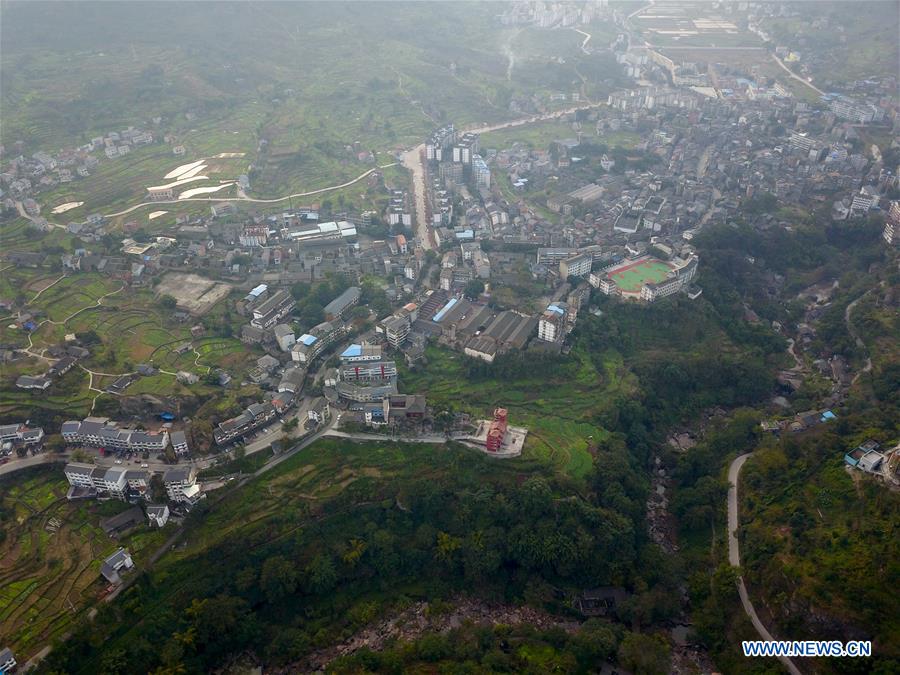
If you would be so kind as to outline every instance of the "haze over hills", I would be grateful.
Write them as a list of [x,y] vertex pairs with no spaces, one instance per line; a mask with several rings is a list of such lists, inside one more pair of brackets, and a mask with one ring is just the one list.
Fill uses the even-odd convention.
[[[0,671],[48,673],[375,672],[892,673],[900,667],[897,525],[900,518],[900,99],[900,4],[879,2],[779,3],[627,2],[586,0],[575,2],[0,2]],[[742,642],[820,640],[864,654],[748,656]]]

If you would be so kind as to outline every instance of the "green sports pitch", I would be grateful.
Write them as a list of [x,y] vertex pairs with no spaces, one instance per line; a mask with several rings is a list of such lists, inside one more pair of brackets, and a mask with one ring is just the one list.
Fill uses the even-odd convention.
[[649,259],[628,263],[609,270],[608,276],[618,287],[623,293],[637,293],[645,285],[649,283],[657,283],[665,279],[672,268],[667,263],[657,260]]

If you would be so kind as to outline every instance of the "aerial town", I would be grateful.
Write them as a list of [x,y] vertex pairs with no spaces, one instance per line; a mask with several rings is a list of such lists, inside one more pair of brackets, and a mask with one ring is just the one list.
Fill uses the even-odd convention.
[[[162,668],[217,669],[228,659],[281,672],[325,670],[330,662],[357,673],[360,645],[378,654],[448,628],[427,612],[428,601],[467,606],[466,584],[490,585],[470,541],[435,514],[472,500],[471,526],[488,539],[500,507],[545,520],[579,498],[578,527],[615,516],[641,532],[627,561],[599,565],[577,556],[540,567],[508,541],[500,564],[518,570],[490,591],[523,611],[541,607],[540,631],[566,626],[572,636],[618,621],[615,647],[580,672],[714,672],[740,661],[709,638],[716,595],[688,595],[689,579],[649,579],[645,545],[684,565],[720,566],[693,549],[711,527],[742,593],[727,599],[755,639],[758,627],[742,574],[759,597],[772,572],[760,551],[777,546],[744,522],[744,567],[739,566],[738,511],[770,524],[782,511],[766,509],[761,491],[779,486],[806,525],[832,506],[837,471],[876,512],[900,494],[900,439],[895,429],[897,254],[900,249],[900,72],[845,79],[823,76],[815,38],[791,42],[787,30],[805,11],[794,3],[654,4],[641,8],[601,1],[497,3],[489,18],[504,61],[482,94],[494,117],[448,113],[416,92],[421,75],[390,65],[366,84],[368,93],[394,86],[417,117],[416,127],[360,121],[360,134],[293,153],[279,149],[283,108],[299,104],[295,90],[278,82],[246,106],[271,105],[250,146],[197,142],[210,111],[196,106],[75,134],[65,148],[4,134],[0,154],[1,312],[0,488],[9,494],[0,525],[28,524],[46,510],[34,539],[65,536],[75,552],[57,559],[77,600],[32,634],[24,632],[26,599],[47,570],[0,575],[0,602],[23,607],[0,617],[0,672],[61,672],[90,606],[150,603],[149,580],[182,573],[180,561],[235,557],[228,536],[264,546],[254,525],[285,505],[282,518],[321,520],[328,551],[303,550],[297,573],[278,566],[299,542],[246,558],[234,587],[204,587],[192,610],[234,591],[278,634],[261,652],[248,640],[207,657],[183,641],[151,659]],[[407,633],[363,591],[341,628],[311,611],[295,634],[280,626],[283,598],[340,592],[385,567],[420,564],[388,550],[384,531],[400,526],[366,510],[372,504],[419,525],[397,536],[438,542],[429,558],[465,581],[456,589],[415,588],[419,632]],[[784,483],[800,474],[798,448],[815,446],[824,474],[811,508]],[[891,651],[894,642],[848,609],[833,621]],[[313,151],[329,177],[310,186],[283,178]],[[356,503],[367,531],[333,533],[328,523]],[[446,65],[448,82],[469,82],[473,56],[462,49]],[[848,40],[853,23],[831,12],[815,24]],[[456,474],[453,491],[423,498],[417,485]],[[57,481],[50,501],[31,503],[31,480]],[[522,35],[557,53],[535,56],[511,47]],[[796,606],[765,614],[783,635]],[[598,531],[584,529],[571,546],[605,546]],[[748,458],[747,499],[738,507],[739,471]],[[3,529],[0,552],[13,561],[29,552],[10,547]],[[649,583],[665,612],[645,609]],[[645,664],[663,643],[665,668]],[[166,81],[149,66],[139,76],[152,84]],[[410,670],[448,655],[403,661]],[[93,518],[77,536],[68,524]]]

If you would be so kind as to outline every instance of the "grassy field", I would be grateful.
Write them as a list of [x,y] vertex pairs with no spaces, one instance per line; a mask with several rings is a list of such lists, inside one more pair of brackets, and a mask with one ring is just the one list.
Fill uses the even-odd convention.
[[599,372],[585,355],[573,351],[573,361],[561,369],[558,376],[553,378],[526,378],[509,381],[466,379],[463,368],[465,356],[445,349],[433,347],[427,350],[428,365],[419,372],[401,368],[400,389],[405,392],[426,394],[430,405],[439,408],[448,406],[455,410],[467,412],[478,418],[489,418],[495,407],[508,407],[510,424],[530,428],[523,453],[526,458],[539,461],[574,478],[583,478],[591,468],[591,456],[588,449],[592,442],[600,440],[606,432],[593,420],[613,400],[634,390],[636,382],[616,353],[605,355],[603,372]]
[[63,634],[103,593],[106,586],[99,573],[102,558],[125,545],[138,562],[161,543],[165,532],[141,530],[119,541],[108,538],[99,527],[100,520],[125,509],[125,503],[69,502],[64,497],[69,486],[58,467],[35,469],[0,481],[0,562],[0,633],[22,663],[42,647]]

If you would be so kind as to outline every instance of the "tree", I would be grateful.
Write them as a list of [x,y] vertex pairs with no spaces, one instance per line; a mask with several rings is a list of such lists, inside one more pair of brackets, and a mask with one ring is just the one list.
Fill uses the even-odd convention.
[[297,579],[294,566],[281,555],[268,558],[263,565],[260,580],[260,587],[270,602],[275,602],[295,591],[297,587]]
[[169,295],[162,295],[159,300],[159,304],[166,309],[173,310],[177,307],[177,302],[175,298]]
[[485,290],[485,283],[480,279],[476,278],[471,280],[465,285],[464,294],[467,298],[474,300],[478,298]]
[[297,282],[291,286],[291,293],[294,299],[298,301],[303,299],[309,294],[310,288],[310,284],[303,282]]
[[161,474],[156,473],[151,476],[150,483],[150,489],[152,498],[155,503],[165,502],[167,495]]
[[318,554],[306,568],[308,586],[311,592],[318,594],[331,590],[335,585],[337,581],[337,574],[330,556],[323,554]]
[[656,636],[633,633],[628,633],[619,647],[618,654],[619,663],[625,668],[639,675],[669,675],[671,661],[668,647],[662,639]]

